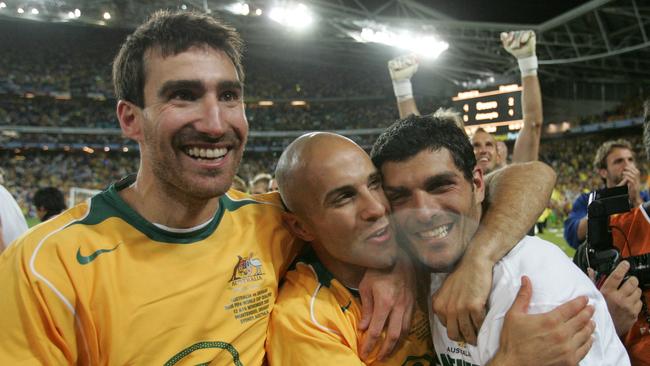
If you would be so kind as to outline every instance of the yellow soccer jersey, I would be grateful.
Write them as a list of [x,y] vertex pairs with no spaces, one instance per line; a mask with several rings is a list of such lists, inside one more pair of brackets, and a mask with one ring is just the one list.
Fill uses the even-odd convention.
[[[358,324],[361,318],[361,303],[356,291],[347,288],[332,276],[309,248],[296,264],[296,268],[287,273],[271,316],[266,346],[268,359],[270,366],[300,365],[328,365],[341,366],[364,365],[419,365],[423,366],[436,364],[430,333],[426,309],[418,306],[414,314],[410,333],[402,342],[391,357],[381,362],[372,357],[365,364],[357,357],[363,335],[358,330]],[[374,355],[379,352],[376,348]]]
[[34,228],[1,255],[0,263],[0,365],[61,365],[70,364],[93,365],[261,365],[264,361],[264,346],[269,316],[276,298],[279,279],[295,256],[298,245],[282,224],[279,196],[275,194],[252,197],[233,190],[221,197],[218,211],[209,222],[190,231],[163,229],[147,221],[127,205],[116,192],[134,182],[131,177],[117,183],[93,198]]

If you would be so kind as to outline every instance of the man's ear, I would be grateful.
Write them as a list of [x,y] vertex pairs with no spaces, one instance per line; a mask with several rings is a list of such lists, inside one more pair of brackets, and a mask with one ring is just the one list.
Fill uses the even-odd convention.
[[307,242],[312,242],[315,238],[314,234],[309,229],[302,220],[299,219],[294,213],[288,212],[283,212],[282,215],[283,220],[290,231],[293,234],[299,238]]
[[600,176],[603,180],[606,180],[607,178],[607,169],[599,169],[598,172]]
[[119,100],[117,106],[117,115],[121,129],[125,137],[141,142],[144,140],[142,125],[143,121],[141,109],[132,103],[124,100]]
[[485,197],[485,183],[482,170],[477,165],[473,171],[473,175],[472,180],[474,191],[475,203],[480,204],[484,201]]

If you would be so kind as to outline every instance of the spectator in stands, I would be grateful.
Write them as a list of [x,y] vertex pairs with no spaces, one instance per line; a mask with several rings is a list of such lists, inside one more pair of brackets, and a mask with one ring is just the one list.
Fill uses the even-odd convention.
[[[406,244],[431,274],[431,293],[437,290],[449,271],[464,259],[468,241],[477,228],[483,212],[484,186],[482,171],[478,166],[470,144],[464,133],[451,120],[437,120],[431,117],[410,117],[397,122],[380,136],[371,153],[373,161],[383,174],[385,191]],[[595,309],[593,320],[598,331],[594,335],[592,347],[580,365],[609,366],[629,365],[628,356],[617,335],[604,298],[590,281],[555,245],[533,237],[524,237],[509,253],[496,263],[492,272],[493,282],[490,292],[488,311],[481,328],[476,347],[451,341],[449,337],[450,329],[441,322],[438,314],[430,316],[431,330],[436,351],[445,364],[462,364],[485,365],[492,358],[503,340],[500,336],[506,311],[516,298],[516,282],[527,282],[522,277],[529,277],[536,286],[529,311],[536,313],[547,311],[577,295],[588,296]],[[578,364],[578,358],[568,364]]]
[[3,171],[0,169],[0,252],[1,252],[10,245],[23,233],[24,233],[28,228],[24,215],[16,201],[8,190],[3,186],[4,178]]
[[253,179],[250,183],[251,190],[251,194],[260,194],[269,192],[269,184],[272,179],[272,175],[265,173],[258,173]]
[[42,188],[36,191],[33,198],[33,204],[36,209],[36,212],[41,222],[46,221],[62,212],[66,207],[63,193],[58,189],[54,187],[45,187],[47,188]]
[[241,192],[247,193],[248,191],[247,185],[243,179],[237,175],[235,175],[233,179],[233,181],[232,188],[237,190]]
[[[617,186],[627,185],[629,193],[631,207],[636,207],[650,199],[648,192],[641,190],[640,172],[636,165],[636,159],[631,144],[624,139],[606,141],[600,146],[596,152],[593,165],[597,169],[597,173],[605,187],[609,188]],[[564,238],[573,248],[577,248],[586,238],[587,228],[588,193],[582,193],[574,202],[570,213],[564,224]]]

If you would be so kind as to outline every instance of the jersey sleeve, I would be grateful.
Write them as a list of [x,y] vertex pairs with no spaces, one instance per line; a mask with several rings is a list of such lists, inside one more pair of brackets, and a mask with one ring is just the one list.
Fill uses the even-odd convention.
[[30,236],[17,242],[0,256],[0,317],[0,365],[67,365],[76,363],[77,355],[75,344],[75,328],[73,311],[61,299],[64,293],[69,293],[72,289],[56,289],[42,274],[35,272],[32,261],[33,253],[26,249]]
[[580,222],[583,218],[587,216],[587,206],[588,196],[583,194],[577,198],[573,204],[571,212],[567,218],[564,223],[564,237],[571,247],[576,248],[582,243],[578,238],[578,227]]

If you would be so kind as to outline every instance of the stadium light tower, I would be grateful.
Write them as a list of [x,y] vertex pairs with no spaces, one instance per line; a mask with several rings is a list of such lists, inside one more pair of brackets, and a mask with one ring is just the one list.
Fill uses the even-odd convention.
[[312,24],[314,20],[311,12],[308,7],[301,3],[293,5],[278,6],[272,9],[269,13],[270,18],[278,23],[290,28],[297,29],[302,29],[306,28]]

